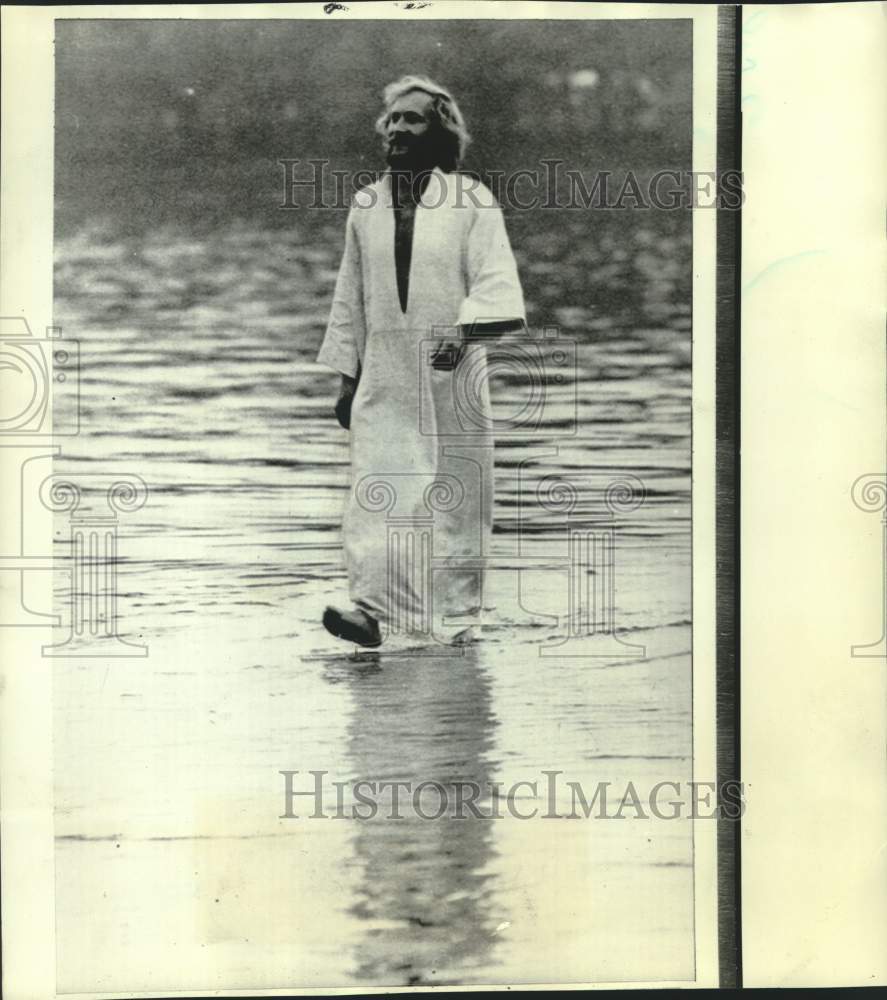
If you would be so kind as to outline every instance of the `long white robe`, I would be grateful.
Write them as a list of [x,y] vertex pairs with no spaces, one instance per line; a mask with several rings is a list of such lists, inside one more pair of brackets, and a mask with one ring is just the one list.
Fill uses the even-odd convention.
[[318,361],[345,375],[361,375],[350,415],[351,485],[343,522],[343,545],[351,599],[381,621],[386,633],[424,634],[446,642],[483,604],[483,558],[489,551],[493,503],[493,439],[486,345],[468,344],[455,372],[436,371],[429,363],[433,342],[453,337],[455,324],[525,319],[523,296],[501,209],[489,189],[472,178],[434,170],[415,213],[407,311],[401,311],[395,270],[394,219],[389,175],[357,193],[348,216],[345,246],[331,313]]

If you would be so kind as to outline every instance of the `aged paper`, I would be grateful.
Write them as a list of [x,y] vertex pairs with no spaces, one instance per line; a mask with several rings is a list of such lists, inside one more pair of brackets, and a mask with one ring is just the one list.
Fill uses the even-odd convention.
[[876,4],[831,4],[805,7],[751,7],[744,10],[743,57],[745,206],[743,211],[742,384],[742,769],[749,805],[743,821],[743,925],[745,980],[750,985],[875,985],[884,983],[885,885],[885,649],[874,645],[883,634],[884,568],[878,495],[883,496],[887,411],[884,318],[885,249],[883,223],[885,163],[884,7]]
[[[376,3],[371,4],[24,8],[3,10],[3,336],[52,372],[53,435],[34,417],[4,444],[2,847],[4,990],[9,997],[259,995],[439,988],[709,986],[724,982],[724,886],[717,883],[716,600],[716,203],[718,159],[718,9],[713,5]],[[872,100],[882,11],[864,5],[743,11],[742,472],[743,583],[741,952],[745,985],[882,982],[883,871],[874,860],[884,829],[884,662],[849,650],[876,637],[883,575],[877,518],[849,501],[856,478],[884,473],[883,251],[876,204],[883,177],[883,116]],[[381,622],[383,645],[361,649],[324,631],[325,606],[348,606],[348,563],[341,544],[343,502],[357,466],[333,411],[340,382],[315,361],[334,296],[354,178],[386,167],[377,133],[383,86],[418,72],[458,101],[473,140],[467,160],[500,203],[527,304],[525,336],[491,347],[495,485],[491,546],[454,567],[485,581],[478,614],[407,633],[400,618]],[[446,531],[440,508],[474,487],[467,477],[421,485],[429,519],[381,510],[398,559]],[[410,275],[440,266],[434,232],[423,196]],[[848,53],[836,58],[839,87],[810,67],[818,43],[846,32]],[[366,503],[402,496],[402,468],[382,460]],[[842,204],[822,201],[824,181],[865,160]],[[786,138],[821,157],[817,174],[784,169]],[[847,292],[826,330],[829,297],[808,291],[836,278]],[[431,446],[481,454],[466,429]],[[589,207],[587,187],[607,175],[610,191]],[[24,320],[38,347],[26,346],[8,323]],[[465,624],[474,641],[453,646],[442,639]],[[452,384],[477,391],[462,358]],[[810,195],[786,211],[788,183]],[[820,122],[842,130],[843,142],[824,142]],[[389,427],[391,455],[406,452]]]

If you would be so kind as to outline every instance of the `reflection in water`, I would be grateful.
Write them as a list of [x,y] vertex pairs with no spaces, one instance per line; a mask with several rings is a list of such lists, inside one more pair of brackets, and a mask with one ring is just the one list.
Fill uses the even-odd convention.
[[447,812],[438,819],[423,819],[416,813],[432,816],[441,810],[442,793],[430,786],[417,795],[418,811],[411,808],[411,791],[400,792],[400,820],[392,819],[388,795],[381,796],[378,816],[358,822],[354,849],[364,871],[359,898],[352,912],[367,925],[356,961],[359,978],[377,984],[425,984],[471,980],[472,970],[490,968],[495,925],[490,878],[484,871],[492,856],[490,807],[482,795],[478,802],[479,819],[466,806],[458,811],[466,818],[455,818],[457,782],[470,782],[487,790],[496,763],[490,757],[496,720],[492,712],[490,684],[472,648],[462,657],[393,658],[362,666],[346,675],[355,706],[348,731],[348,753],[355,777],[383,781],[436,782],[446,790]]

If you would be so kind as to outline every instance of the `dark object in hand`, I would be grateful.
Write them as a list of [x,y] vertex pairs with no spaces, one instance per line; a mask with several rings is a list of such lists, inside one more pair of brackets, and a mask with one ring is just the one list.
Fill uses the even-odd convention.
[[454,371],[462,355],[464,348],[464,343],[460,342],[446,342],[437,347],[431,357],[431,366],[434,370],[441,371]]
[[359,375],[358,369],[358,377],[351,377],[343,374],[341,384],[339,396],[334,407],[334,413],[340,425],[345,429],[350,429],[352,404],[358,383]]
[[340,425],[345,429],[350,429],[351,415],[351,411],[353,399],[353,394],[349,393],[344,393],[337,399],[334,410],[337,419]]
[[434,370],[450,372],[454,371],[458,365],[468,344],[488,342],[508,333],[526,330],[526,323],[524,319],[508,319],[504,320],[476,321],[469,324],[460,325],[455,339],[442,341],[435,349],[431,357],[431,366]]

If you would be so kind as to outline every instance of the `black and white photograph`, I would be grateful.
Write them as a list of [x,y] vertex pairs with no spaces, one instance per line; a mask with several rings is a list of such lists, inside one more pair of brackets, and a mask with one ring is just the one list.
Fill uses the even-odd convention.
[[[744,813],[743,790],[715,754],[715,686],[726,726],[733,711],[717,638],[732,629],[728,604],[716,605],[715,521],[730,505],[716,494],[715,431],[716,348],[731,320],[715,308],[715,274],[729,286],[737,261],[715,241],[743,205],[742,177],[722,155],[736,116],[716,111],[716,69],[730,83],[737,22],[714,7],[555,5],[556,16],[522,17],[521,5],[369,4],[304,5],[286,16],[168,16],[58,17],[53,28],[52,323],[4,314],[4,342],[45,361],[52,384],[52,432],[25,387],[14,397],[22,518],[33,504],[52,517],[53,548],[15,577],[19,614],[51,676],[54,971],[58,995],[117,997],[510,985],[714,985],[735,982],[729,826]],[[730,367],[717,370],[719,411],[729,423]],[[51,570],[51,602],[42,606],[31,588],[38,569]],[[732,561],[717,561],[718,585],[729,587]]]

